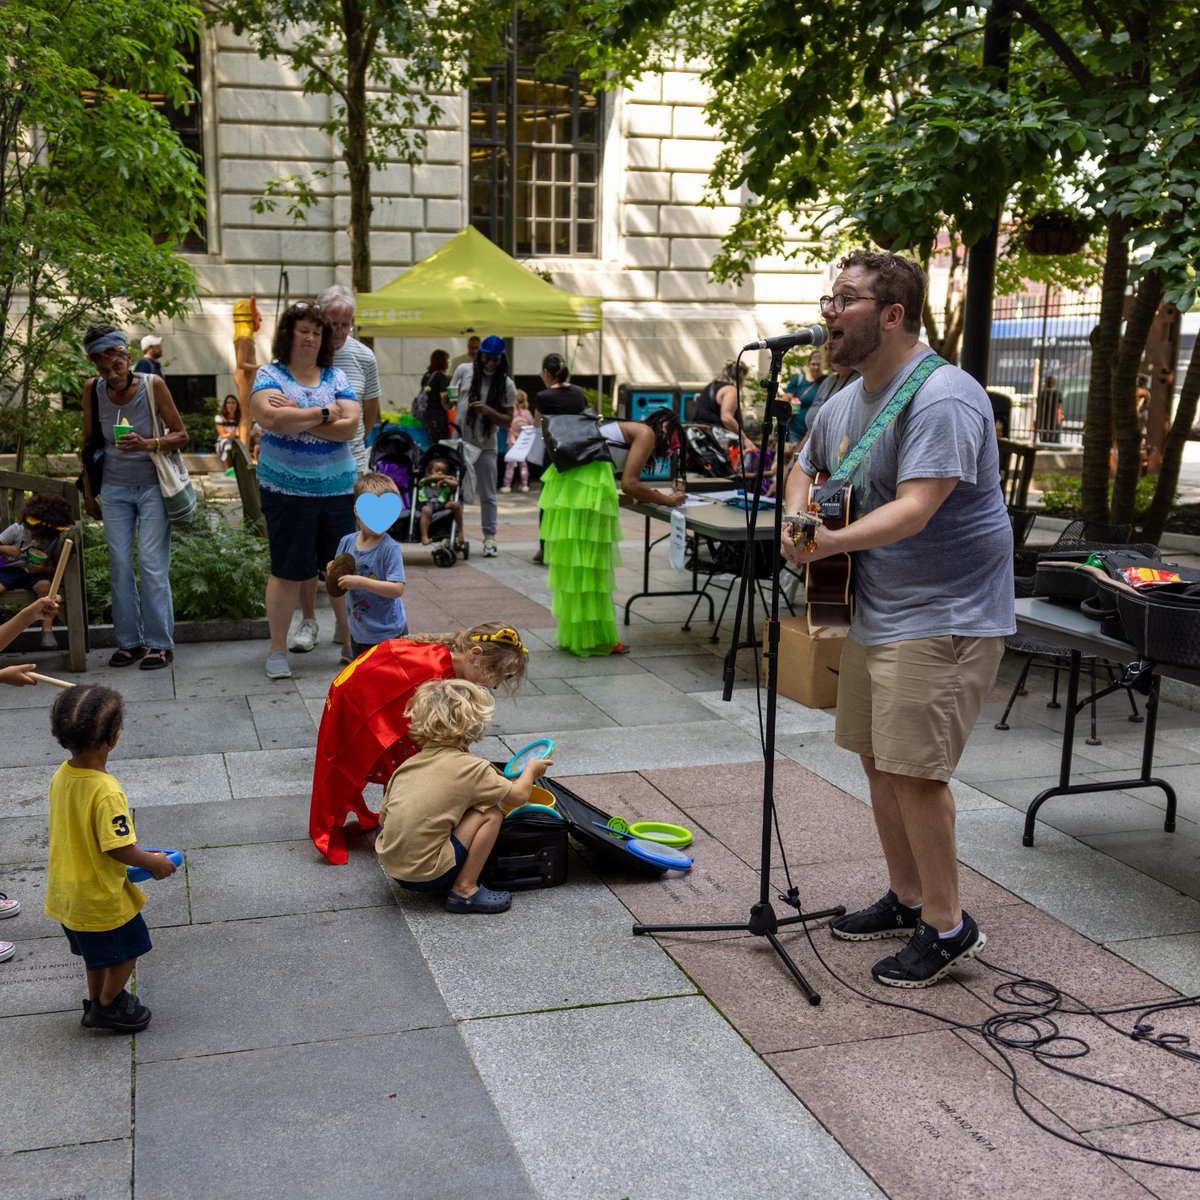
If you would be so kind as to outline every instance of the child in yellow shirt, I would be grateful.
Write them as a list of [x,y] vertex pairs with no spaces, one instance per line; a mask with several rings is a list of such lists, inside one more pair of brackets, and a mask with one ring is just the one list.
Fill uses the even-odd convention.
[[84,958],[89,993],[81,1022],[85,1027],[137,1033],[151,1020],[151,1011],[125,989],[139,957],[151,949],[150,935],[140,911],[147,897],[127,877],[126,866],[144,867],[157,880],[173,874],[176,868],[167,856],[139,849],[127,799],[118,781],[106,771],[107,758],[119,740],[124,716],[121,695],[103,686],[85,684],[61,692],[50,709],[53,736],[73,754],[54,774],[49,789],[49,864],[44,912],[63,926],[73,953]]
[[382,826],[374,847],[385,872],[408,890],[428,892],[447,891],[445,908],[452,913],[500,913],[511,907],[511,893],[480,886],[479,877],[498,835],[505,808],[528,803],[534,782],[544,774],[548,763],[540,758],[527,762],[520,776],[511,782],[488,761],[468,751],[471,744],[481,738],[494,712],[494,700],[487,689],[461,678],[428,681],[417,688],[406,713],[410,718],[409,736],[422,749],[400,765],[389,781],[380,811]]

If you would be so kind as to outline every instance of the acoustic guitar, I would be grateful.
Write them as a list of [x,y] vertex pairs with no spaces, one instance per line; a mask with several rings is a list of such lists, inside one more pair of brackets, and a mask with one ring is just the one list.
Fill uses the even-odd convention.
[[[805,587],[809,633],[813,633],[820,628],[849,628],[853,615],[852,564],[850,555],[844,553],[806,564]],[[852,486],[848,486],[820,500],[810,499],[807,511],[801,515],[784,517],[792,523],[793,543],[811,547],[817,545],[821,528],[841,529],[853,521],[853,503]],[[811,495],[815,494],[830,476],[821,472],[814,481]]]

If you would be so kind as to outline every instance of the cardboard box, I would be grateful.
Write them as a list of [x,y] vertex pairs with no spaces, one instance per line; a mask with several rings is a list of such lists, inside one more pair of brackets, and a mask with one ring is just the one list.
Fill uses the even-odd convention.
[[[838,680],[837,672],[847,632],[841,629],[821,629],[815,638],[808,631],[806,615],[780,619],[778,693],[807,706],[818,708],[836,707]],[[764,627],[763,639],[766,646],[766,631]]]

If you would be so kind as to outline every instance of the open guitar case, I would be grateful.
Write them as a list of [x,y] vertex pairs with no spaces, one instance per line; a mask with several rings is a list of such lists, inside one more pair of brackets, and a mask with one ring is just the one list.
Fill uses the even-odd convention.
[[599,809],[547,775],[540,779],[537,786],[549,791],[555,799],[554,808],[532,805],[516,809],[506,817],[481,877],[486,886],[511,890],[521,890],[558,886],[567,880],[569,838],[607,863],[646,876],[661,877],[667,869],[637,857],[628,850],[625,838],[596,827],[594,822],[606,825],[612,815]]

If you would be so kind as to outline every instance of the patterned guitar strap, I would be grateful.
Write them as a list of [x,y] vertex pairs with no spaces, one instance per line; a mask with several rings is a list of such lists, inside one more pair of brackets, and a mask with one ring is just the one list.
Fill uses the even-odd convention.
[[812,499],[822,516],[842,517],[841,504],[846,484],[855,470],[887,427],[898,417],[933,372],[943,366],[948,365],[947,361],[936,354],[929,354],[918,362],[888,402],[874,418],[858,442],[824,483],[813,492]]

